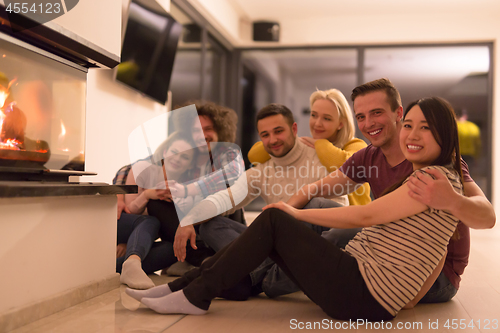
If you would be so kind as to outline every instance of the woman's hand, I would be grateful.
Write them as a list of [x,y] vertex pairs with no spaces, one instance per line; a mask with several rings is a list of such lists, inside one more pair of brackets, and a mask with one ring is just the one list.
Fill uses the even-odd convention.
[[187,214],[191,209],[194,205],[194,201],[193,197],[190,197],[190,196],[186,198],[175,198],[174,200],[174,204],[185,214]]
[[145,189],[143,193],[146,198],[146,199],[151,200],[157,200],[158,198],[157,194],[155,189]]
[[306,145],[312,148],[315,148],[315,145],[316,139],[315,139],[308,137],[300,137],[299,139]]
[[146,198],[149,200],[157,200],[172,201],[172,195],[168,186],[165,182],[161,182],[156,185],[154,189],[148,189],[144,190]]
[[156,189],[155,191],[156,195],[160,201],[161,200],[162,200],[170,202],[172,201],[172,196],[169,190],[160,189]]
[[116,252],[116,258],[118,258],[123,257],[126,253],[127,248],[127,244],[125,243],[121,243],[117,245]]
[[173,196],[177,198],[183,198],[187,197],[187,192],[186,194],[187,188],[182,184],[177,183],[179,182],[173,181],[168,181],[167,183],[168,188]]
[[280,202],[267,205],[262,209],[265,210],[271,208],[276,208],[281,210],[295,218],[298,219],[298,214],[299,210],[282,201],[280,201]]

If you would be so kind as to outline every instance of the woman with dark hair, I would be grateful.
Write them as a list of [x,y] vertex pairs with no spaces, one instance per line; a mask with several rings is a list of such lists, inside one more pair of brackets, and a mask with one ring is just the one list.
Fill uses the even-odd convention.
[[[161,223],[156,217],[146,215],[146,206],[149,200],[168,200],[165,185],[166,180],[174,180],[183,181],[190,178],[189,174],[193,167],[193,163],[197,156],[197,150],[190,136],[187,136],[180,132],[174,132],[158,147],[152,156],[152,160],[143,160],[134,164],[127,176],[125,185],[138,185],[138,194],[125,194],[125,206],[127,210],[119,216],[117,227],[117,270],[120,274],[120,281],[130,287],[138,289],[147,289],[155,286],[147,275],[170,265],[177,261],[173,254],[172,243],[165,239]],[[185,198],[174,198],[175,208],[180,212],[185,213],[194,205],[193,198],[187,197]],[[158,244],[153,244],[160,235],[163,241]]]
[[[163,184],[163,189],[165,189],[165,181],[177,181],[182,182],[191,179],[189,174],[195,167],[195,163],[198,152],[191,137],[181,132],[174,132],[158,147],[152,157],[152,161],[142,161],[135,164],[129,174],[127,185],[138,185],[138,194],[126,197],[126,203],[131,213],[138,214],[143,213],[149,200],[164,199],[164,193],[160,192],[157,184]],[[184,203],[179,202],[179,206],[184,205]]]
[[[367,205],[314,210],[298,210],[282,202],[266,206],[264,211],[239,238],[195,269],[169,284],[143,291],[127,289],[127,293],[159,313],[205,314],[212,300],[222,290],[232,287],[269,256],[292,278],[311,300],[317,304],[331,317],[342,320],[363,319],[374,321],[393,319],[401,309],[414,306],[432,284],[443,266],[447,246],[459,220],[445,211],[429,208],[409,196],[407,183],[403,182],[398,188]],[[457,193],[462,193],[461,171],[457,129],[453,108],[442,98],[426,98],[410,104],[404,115],[400,139],[401,148],[405,156],[413,165],[414,173],[424,173],[431,169],[437,170],[447,177]],[[364,227],[343,251],[304,226],[299,220],[327,227],[343,228]]]

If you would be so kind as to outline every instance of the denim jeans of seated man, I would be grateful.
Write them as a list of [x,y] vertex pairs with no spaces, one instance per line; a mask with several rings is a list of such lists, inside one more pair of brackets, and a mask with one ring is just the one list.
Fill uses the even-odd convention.
[[199,226],[199,236],[205,243],[208,246],[217,252],[233,241],[236,238],[247,229],[246,225],[224,216],[216,216],[209,221],[204,223]]
[[[274,263],[271,259],[267,258],[257,269],[250,273],[253,285],[256,285],[262,282],[261,288],[267,296],[273,298],[278,296],[292,293],[300,290],[296,285],[285,273],[278,265]],[[331,200],[323,198],[314,198],[303,208],[306,209],[332,208],[341,207],[341,205]],[[321,235],[326,234],[331,230],[337,230],[311,224],[304,222],[304,224],[311,228],[317,233]]]
[[[207,222],[200,225],[199,232],[200,237],[205,243],[208,246],[217,252],[230,243],[246,230],[246,226],[229,218],[221,216],[217,216]],[[262,290],[270,297],[274,297],[295,292],[299,289],[278,266],[271,259],[267,258],[259,267],[250,273],[253,286],[262,283]],[[324,198],[313,198],[303,209],[335,208],[342,206],[338,203]],[[319,234],[325,233],[331,229],[304,222],[304,224]]]
[[[207,222],[200,225],[199,233],[201,238],[206,244],[217,252],[238,237],[242,232],[246,230],[247,226],[237,222],[229,218],[221,216],[217,216]],[[330,208],[341,207],[341,205],[331,200],[323,198],[313,198],[303,209],[307,209]],[[331,229],[330,228],[319,226],[305,222],[303,223],[317,233],[321,234]]]
[[[440,303],[449,301],[457,294],[457,290],[442,271],[439,276],[424,297],[418,303]],[[355,237],[355,236],[362,228],[353,228],[351,229],[331,229],[322,233],[322,237],[323,237],[340,248],[345,248],[348,242]],[[272,290],[273,294],[277,292]]]
[[452,299],[456,294],[457,290],[449,280],[446,276],[442,270],[440,274],[434,283],[426,294],[418,303],[441,303],[446,302]]

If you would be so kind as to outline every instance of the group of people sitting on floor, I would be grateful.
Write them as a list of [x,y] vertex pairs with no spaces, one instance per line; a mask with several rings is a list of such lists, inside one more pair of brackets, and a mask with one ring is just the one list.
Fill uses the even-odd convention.
[[[241,155],[235,145],[237,116],[233,110],[211,103],[196,103],[196,116],[183,112],[174,117],[176,131],[148,158],[121,169],[114,181],[118,184],[138,184],[138,194],[118,197],[118,224],[117,271],[121,273],[121,282],[128,285],[126,293],[160,314],[204,314],[216,296],[234,300],[245,300],[262,292],[272,298],[301,290],[328,315],[336,319],[391,320],[402,309],[411,308],[420,302],[433,303],[450,301],[458,291],[461,277],[468,262],[470,246],[469,228],[481,229],[494,227],[495,215],[492,206],[470,176],[467,165],[460,156],[456,118],[452,106],[444,99],[437,97],[424,98],[410,103],[404,111],[399,93],[388,79],[380,79],[355,87],[352,92],[353,113],[344,95],[336,89],[314,92],[310,98],[310,137],[299,137],[292,112],[285,105],[271,104],[257,112],[256,126],[261,140],[247,154],[254,167],[245,171]],[[148,275],[178,262],[186,261],[196,267],[170,283],[156,287]],[[251,225],[246,225],[241,209],[260,196],[268,204]],[[370,145],[354,137],[354,117],[361,133],[370,141]]]

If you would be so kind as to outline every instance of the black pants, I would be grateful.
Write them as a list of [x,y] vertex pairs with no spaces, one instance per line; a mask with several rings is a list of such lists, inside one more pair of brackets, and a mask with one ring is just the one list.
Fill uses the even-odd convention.
[[274,260],[311,300],[321,307],[324,312],[333,318],[342,320],[355,319],[365,319],[373,321],[394,319],[371,295],[362,277],[356,260],[351,256],[326,240],[306,226],[278,209],[268,209],[261,214],[240,237],[224,248],[198,268],[190,271],[180,278],[170,283],[169,287],[173,292],[182,289],[187,299],[196,306],[203,309],[208,309],[211,302],[223,290],[231,288],[244,278],[264,260],[268,257]]
[[[164,241],[174,243],[175,236],[179,223],[179,218],[178,218],[174,203],[161,200],[149,200],[147,205],[148,215],[156,217],[160,222],[159,236],[163,242]],[[216,252],[209,248],[201,241],[197,241],[196,244],[198,249],[194,250],[190,245],[187,245],[186,250],[186,261],[195,266],[200,266],[202,261]]]

